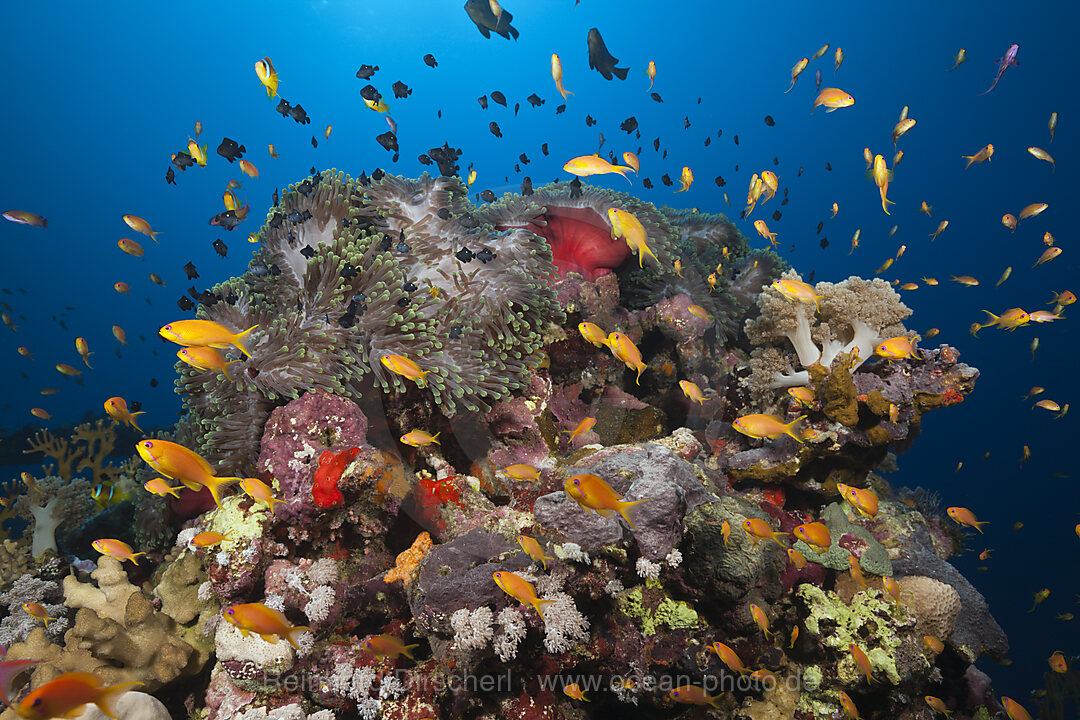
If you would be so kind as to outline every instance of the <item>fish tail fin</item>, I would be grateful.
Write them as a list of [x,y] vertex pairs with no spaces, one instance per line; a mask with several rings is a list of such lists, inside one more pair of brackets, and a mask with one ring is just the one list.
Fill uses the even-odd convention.
[[423,388],[427,388],[426,374],[431,373],[431,369],[426,371],[421,371],[419,376],[416,380],[418,387]]
[[159,244],[159,240],[158,242],[157,237],[162,232],[160,231],[151,231],[150,234],[151,239],[155,241],[154,242]]
[[614,170],[620,174],[632,184],[632,180],[627,176],[627,171],[631,171],[634,169],[628,166],[613,165]]
[[146,414],[144,410],[131,414],[130,419],[130,425],[141,433],[145,432],[135,423],[135,418],[140,415]]
[[179,499],[179,495],[178,490],[181,488],[171,487],[166,490],[166,494],[172,495],[175,499]]
[[310,628],[306,626],[296,626],[288,629],[284,635],[285,638],[293,648],[299,650],[300,648],[295,639],[293,634],[299,634],[303,632],[310,632]]
[[221,508],[221,491],[235,484],[242,482],[243,478],[235,477],[223,477],[209,476],[204,478],[200,481],[203,487],[207,488],[210,492],[217,507]]
[[962,156],[963,158],[968,160],[968,162],[965,167],[966,170],[974,161],[974,156]]
[[632,529],[637,529],[633,522],[629,518],[626,511],[630,508],[649,500],[649,498],[639,500],[624,502],[619,502],[617,508],[616,508],[619,513]]
[[436,444],[440,444],[437,440],[438,436],[442,433],[439,431],[432,437],[432,441]]
[[640,386],[640,376],[643,371],[647,369],[647,365],[643,362],[638,366],[636,366],[637,371],[636,382],[637,385]]
[[612,66],[612,72],[621,80],[625,80],[628,72],[628,68],[619,68]]
[[805,442],[801,436],[795,432],[795,427],[799,422],[807,417],[806,415],[800,415],[799,417],[789,423],[783,425],[784,433],[790,436],[800,443],[804,444]]
[[777,544],[786,549],[786,546],[780,541],[778,536],[786,536],[790,533],[782,532],[775,532],[771,534],[771,539],[775,541]]
[[240,360],[235,360],[224,363],[221,369],[221,371],[231,383],[232,379],[228,372],[228,366],[235,363],[240,362]]
[[416,644],[403,645],[402,653],[405,657],[411,660],[415,659],[412,654],[411,650],[420,646],[419,642]]
[[122,695],[135,687],[145,685],[140,681],[134,681],[106,687],[102,689],[98,697],[93,703],[107,716],[111,718],[118,718],[118,711],[116,705],[119,699]]
[[989,521],[979,521],[973,523],[972,526],[982,534],[983,534],[982,526],[989,524]]
[[233,336],[232,340],[232,344],[249,358],[252,356],[247,348],[250,333],[257,329],[259,327],[257,324]]
[[134,565],[138,565],[137,557],[141,555],[146,555],[146,552],[136,552],[138,553],[133,553],[129,559]]

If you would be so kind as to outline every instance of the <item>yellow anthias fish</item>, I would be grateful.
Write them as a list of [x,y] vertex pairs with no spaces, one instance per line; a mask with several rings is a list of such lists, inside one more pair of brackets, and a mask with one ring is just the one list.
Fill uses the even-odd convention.
[[578,326],[579,332],[586,341],[597,347],[607,346],[608,342],[607,337],[607,333],[598,326],[593,323],[586,321],[582,321]]
[[703,405],[705,400],[704,396],[699,386],[695,383],[688,380],[680,380],[679,384],[685,396],[692,402],[697,402],[701,405]]
[[42,621],[45,627],[48,628],[48,622],[58,618],[49,616],[45,607],[37,602],[27,602],[22,604],[22,609],[28,614],[38,620]]
[[281,636],[295,648],[299,649],[295,636],[310,630],[305,626],[294,626],[289,623],[284,614],[261,603],[248,603],[229,606],[223,612],[223,617],[231,624],[238,628],[245,638],[252,632],[259,635],[264,641],[275,644]]
[[93,549],[102,554],[123,561],[129,561],[138,566],[137,556],[147,554],[144,552],[135,552],[131,546],[121,540],[105,538],[103,539],[98,539],[92,542]]
[[640,385],[640,377],[642,372],[647,369],[647,365],[643,361],[640,351],[629,337],[619,332],[611,332],[608,337],[608,345],[614,357],[622,362],[629,368],[637,371],[636,384]]
[[784,423],[782,418],[769,414],[749,414],[741,417],[732,423],[735,430],[749,437],[757,439],[775,439],[783,435],[787,435],[801,443],[805,441],[794,429],[797,424],[807,416],[803,415],[788,423]]
[[898,122],[894,127],[892,133],[892,140],[894,143],[894,150],[896,147],[898,139],[911,130],[916,124],[916,120],[911,118],[905,118]]
[[740,674],[747,674],[750,672],[744,665],[741,659],[735,651],[727,645],[719,641],[716,641],[705,649],[715,654],[733,672]]
[[791,84],[785,92],[785,94],[789,93],[793,88],[800,74],[805,70],[809,63],[809,59],[804,57],[799,60],[791,69]]
[[533,607],[543,619],[542,605],[553,602],[553,600],[541,599],[537,596],[534,586],[530,582],[511,572],[505,571],[498,571],[493,573],[493,578],[499,588],[522,603]]
[[241,480],[240,485],[242,491],[252,499],[256,505],[264,505],[268,510],[272,516],[274,513],[274,503],[283,503],[286,501],[272,497],[272,488],[258,478],[246,478]]
[[816,294],[815,288],[811,285],[797,279],[784,277],[774,281],[770,287],[788,299],[794,302],[799,302],[807,304],[813,304],[817,307],[822,296]]
[[1023,208],[1018,215],[1018,221],[1037,216],[1046,210],[1048,207],[1048,203],[1033,203]]
[[545,555],[542,548],[536,539],[522,534],[518,536],[519,544],[534,562],[541,563],[546,571],[546,560],[550,559],[554,560],[554,558]]
[[279,83],[278,76],[269,57],[267,56],[255,63],[255,71],[260,82],[266,88],[268,99],[276,96]]
[[640,161],[636,154],[627,150],[622,155],[624,163],[635,171],[635,173],[639,172],[640,166]]
[[1031,318],[1030,314],[1025,311],[1021,308],[1013,308],[1004,312],[999,316],[985,310],[983,312],[987,314],[991,319],[989,322],[980,324],[980,328],[994,327],[994,326],[1012,331],[1030,322]]
[[469,173],[466,182],[467,186],[471,186],[475,181],[477,177],[477,171],[473,168]]
[[639,267],[643,267],[643,260],[646,255],[652,258],[659,266],[660,262],[648,245],[648,239],[647,234],[642,224],[632,213],[612,207],[608,209],[608,219],[611,226],[611,238],[616,239],[622,237],[630,248],[637,256],[639,260]]
[[1033,146],[1027,148],[1027,151],[1034,157],[1038,159],[1049,163],[1052,167],[1052,172],[1056,172],[1056,166],[1054,158],[1047,152],[1037,147]]
[[394,373],[401,376],[415,381],[419,388],[426,388],[426,381],[425,377],[431,370],[422,371],[415,361],[402,355],[390,354],[385,354],[380,357],[381,363],[389,370]]
[[175,498],[179,499],[179,491],[182,487],[170,487],[166,479],[158,477],[151,480],[143,484],[144,489],[153,494],[160,496],[171,495]]
[[630,182],[632,182],[626,173],[633,168],[625,166],[614,165],[597,155],[586,155],[574,158],[564,164],[563,169],[567,172],[582,177],[586,177],[599,174],[619,173]]
[[88,360],[88,356],[93,353],[89,350],[87,341],[82,337],[77,337],[75,341],[75,346],[77,351],[83,359],[84,363],[88,368],[93,369]]
[[159,231],[153,231],[149,223],[144,219],[140,217],[132,215],[124,215],[122,219],[131,229],[148,236],[156,242],[158,242],[156,237],[162,233]]
[[752,617],[755,622],[765,635],[766,639],[770,641],[770,627],[768,617],[764,611],[756,604],[751,604],[750,609]]
[[888,214],[887,204],[896,204],[886,198],[889,184],[893,177],[893,172],[887,169],[883,156],[879,154],[874,157],[872,171],[872,178],[879,191],[883,211]]
[[681,171],[680,178],[680,182],[681,186],[680,189],[675,191],[675,193],[682,192],[688,190],[694,181],[694,177],[691,168],[688,166],[684,166]]
[[832,112],[836,109],[848,107],[854,105],[855,101],[852,95],[844,91],[837,88],[824,88],[818,94],[814,102],[811,113],[819,106],[826,106],[826,112]]
[[827,550],[831,545],[831,536],[830,532],[825,524],[820,522],[812,522],[797,526],[792,532],[795,536],[807,544],[819,554]]
[[438,432],[433,436],[423,430],[415,429],[403,435],[398,439],[404,444],[416,447],[423,447],[432,444],[439,444],[437,438],[442,432]]
[[772,527],[767,521],[757,518],[749,518],[743,521],[742,525],[744,529],[751,537],[755,546],[762,540],[772,540],[782,547],[785,547],[779,538],[788,535],[786,532],[774,531]]
[[81,672],[66,672],[32,691],[13,708],[17,716],[29,720],[48,720],[52,718],[69,718],[81,715],[86,704],[94,704],[108,717],[118,717],[117,703],[121,696],[133,688],[144,684],[138,680],[105,687],[101,678],[91,673]]
[[1022,706],[1014,700],[1005,696],[1001,696],[1001,702],[1010,720],[1032,720],[1030,713]]
[[124,398],[118,396],[108,399],[104,404],[104,408],[108,415],[118,424],[123,424],[138,430],[141,434],[142,430],[135,422],[136,417],[146,413],[142,411],[131,413],[127,403]]
[[192,319],[175,321],[162,327],[158,332],[162,337],[179,345],[190,347],[195,346],[208,347],[220,349],[235,348],[239,350],[246,356],[250,358],[251,354],[248,349],[248,343],[250,333],[257,329],[257,324],[241,332],[237,333],[216,322]]
[[[241,159],[239,162],[239,166],[242,172],[252,178],[257,178],[259,174],[257,167],[252,163],[247,160]],[[236,209],[235,207],[231,209]]]
[[838,690],[838,692],[842,708],[850,720],[862,720],[860,715],[856,706],[849,696],[842,690]]
[[915,350],[909,338],[905,336],[898,336],[889,339],[881,343],[876,346],[874,352],[881,357],[891,360],[896,360],[910,358],[918,358],[915,354]]
[[830,47],[830,43],[826,43],[815,52],[810,58],[810,60],[815,60],[825,55],[828,51]]
[[959,524],[971,527],[983,534],[982,526],[988,524],[988,521],[978,521],[973,512],[966,508],[962,507],[949,507],[946,511],[949,517]]
[[563,431],[571,434],[570,441],[571,443],[580,435],[591,429],[596,424],[596,418],[592,417],[586,417],[580,421],[576,427],[572,430],[565,430]]
[[966,61],[967,57],[965,48],[961,48],[958,53],[954,57],[954,65],[949,69],[950,71],[954,70]]
[[403,656],[411,660],[414,659],[411,653],[414,648],[419,647],[419,644],[413,644],[405,645],[401,639],[395,636],[387,634],[383,634],[369,638],[363,642],[363,648],[380,659],[388,657],[395,658]]
[[630,527],[637,529],[626,513],[628,509],[648,500],[644,499],[633,501],[623,501],[621,496],[602,478],[593,474],[582,474],[569,477],[563,487],[573,489],[571,496],[584,508],[592,510],[601,516],[612,518],[616,512],[620,514]]
[[754,222],[754,226],[759,235],[763,238],[768,240],[774,248],[778,243],[776,233],[771,231],[765,221],[761,219],[759,219]]
[[650,80],[650,84],[647,92],[652,90],[655,79],[657,72],[655,61],[650,60],[647,66],[646,73]]
[[519,480],[525,480],[540,481],[540,470],[532,465],[526,464],[514,464],[509,466],[502,468],[502,472],[514,479]]
[[720,695],[713,696],[708,693],[701,687],[692,685],[681,685],[670,690],[667,694],[668,698],[677,703],[695,705],[708,705],[715,708],[719,708]]
[[841,47],[837,47],[834,56],[834,75],[838,71],[844,60],[844,55]]
[[1062,248],[1053,245],[1043,252],[1039,258],[1032,267],[1033,268],[1050,261],[1062,254]]
[[561,60],[557,54],[552,54],[551,59],[551,72],[557,89],[560,93],[565,101],[568,95],[573,95],[573,93],[564,89],[563,85]]
[[237,360],[226,361],[224,356],[216,348],[201,346],[184,347],[177,351],[177,356],[180,360],[194,368],[204,370],[211,370],[223,373],[229,380],[228,366],[241,361]]
[[219,477],[214,474],[213,469],[207,461],[196,453],[183,446],[173,442],[155,439],[143,439],[135,445],[140,456],[159,473],[167,478],[177,480],[190,490],[197,491],[204,487],[210,491],[216,505],[221,506],[221,491],[234,484],[242,482],[243,478],[235,477]]
[[962,156],[963,158],[968,160],[965,169],[974,163],[979,163],[990,160],[994,152],[994,146],[991,144],[987,144],[975,154],[970,156]]

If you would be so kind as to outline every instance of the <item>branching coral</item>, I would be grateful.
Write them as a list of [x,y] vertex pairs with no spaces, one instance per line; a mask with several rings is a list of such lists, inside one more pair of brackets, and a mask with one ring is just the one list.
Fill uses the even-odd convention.
[[50,476],[36,481],[27,494],[19,497],[15,504],[17,514],[30,522],[33,535],[32,555],[36,558],[49,549],[56,550],[55,531],[61,524],[71,528],[77,527],[93,516],[97,509],[92,497],[93,483],[82,478],[68,479],[58,476]]
[[544,325],[562,318],[550,284],[554,274],[549,247],[528,231],[486,232],[472,212],[463,184],[451,178],[409,180],[388,176],[360,183],[332,170],[291,186],[258,234],[262,245],[247,274],[214,287],[216,302],[200,307],[200,316],[241,330],[256,325],[251,356],[229,367],[231,377],[178,364],[178,387],[201,429],[204,454],[223,471],[235,471],[248,462],[270,410],[282,400],[315,388],[359,398],[373,387],[401,392],[412,386],[380,363],[383,354],[404,355],[426,371],[426,385],[446,415],[464,410],[484,410],[523,386],[536,362]]
[[[744,382],[753,393],[765,394],[774,389],[809,384],[811,377],[807,369],[816,364],[828,369],[839,356],[857,350],[858,354],[851,367],[852,372],[872,356],[877,340],[907,334],[901,322],[912,314],[888,283],[879,279],[867,280],[853,276],[840,283],[817,283],[814,291],[820,296],[817,313],[813,304],[793,302],[771,287],[756,297],[761,316],[746,322],[745,330],[754,348],[750,364],[753,372]],[[781,277],[801,281],[798,274],[790,270]],[[801,366],[804,370],[794,371],[795,366]]]
[[120,474],[120,470],[106,464],[107,459],[115,449],[116,441],[115,428],[104,420],[99,420],[92,423],[83,423],[75,428],[70,440],[56,436],[48,430],[40,430],[28,443],[28,448],[23,453],[42,453],[56,462],[56,475],[66,480],[70,480],[77,474],[89,469],[91,479],[99,482],[106,479],[114,479]]

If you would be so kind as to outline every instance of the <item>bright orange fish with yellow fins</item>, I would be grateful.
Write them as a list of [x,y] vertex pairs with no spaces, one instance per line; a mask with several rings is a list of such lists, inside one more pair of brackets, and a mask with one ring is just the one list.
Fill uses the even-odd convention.
[[230,606],[223,611],[223,615],[228,622],[237,627],[245,638],[253,631],[267,642],[274,644],[281,636],[294,648],[299,649],[294,635],[310,630],[305,626],[292,626],[281,611],[268,607],[262,603],[247,603]]
[[534,587],[530,582],[511,572],[505,571],[498,571],[493,573],[493,578],[496,583],[503,591],[523,604],[532,606],[543,619],[542,605],[553,602],[553,600],[540,599],[537,595]]
[[243,482],[243,478],[235,477],[217,477],[209,463],[198,454],[179,444],[157,439],[144,439],[135,445],[140,456],[159,473],[167,478],[178,480],[187,488],[196,491],[204,487],[210,491],[216,505],[221,508],[221,491],[234,484]]
[[631,528],[637,528],[626,514],[627,509],[649,500],[623,501],[621,496],[602,478],[593,474],[583,474],[570,477],[564,484],[564,488],[571,497],[583,508],[592,510],[602,516],[612,518],[614,513],[619,513]]

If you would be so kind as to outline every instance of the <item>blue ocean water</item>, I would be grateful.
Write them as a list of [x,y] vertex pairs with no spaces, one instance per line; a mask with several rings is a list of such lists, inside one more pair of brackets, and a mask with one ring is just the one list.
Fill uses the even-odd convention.
[[[474,190],[516,191],[525,174],[537,184],[561,177],[565,160],[597,150],[638,151],[654,190],[612,175],[596,182],[656,202],[737,216],[751,172],[772,169],[789,195],[779,220],[767,219],[791,265],[821,281],[871,275],[904,244],[907,252],[881,277],[921,284],[903,299],[916,312],[907,325],[920,331],[933,327],[983,373],[972,397],[958,406],[931,414],[891,482],[938,491],[945,505],[966,505],[991,524],[956,563],[986,596],[1014,646],[1011,666],[983,665],[1003,693],[1020,699],[1039,686],[1050,652],[1076,650],[1080,630],[1055,614],[1077,612],[1075,413],[1058,420],[1020,400],[1034,384],[1063,405],[1073,399],[1077,345],[1071,318],[1010,333],[987,328],[975,339],[967,331],[987,310],[1044,309],[1053,291],[1078,290],[1068,209],[1076,189],[1075,83],[1065,81],[1074,60],[1068,51],[1080,9],[1068,3],[756,3],[520,2],[507,5],[521,34],[517,41],[482,37],[458,3],[402,1],[393,3],[325,2],[149,3],[4,3],[0,62],[7,75],[0,175],[1,208],[28,210],[49,218],[48,230],[1,223],[3,300],[12,306],[18,333],[0,327],[5,386],[0,425],[10,430],[29,423],[35,405],[53,414],[46,426],[74,422],[115,394],[142,403],[148,424],[169,425],[181,406],[172,390],[174,347],[156,337],[157,327],[182,316],[175,302],[192,285],[201,290],[243,271],[250,256],[247,234],[257,229],[273,193],[317,169],[335,167],[354,175],[380,167],[412,177],[424,171],[416,156],[449,141],[479,173]],[[892,215],[883,214],[875,187],[864,178],[863,147],[891,158],[890,132],[905,104],[918,124],[898,145],[905,153],[889,191]],[[371,82],[388,98],[401,146],[397,164],[373,138],[387,129],[384,117],[363,107],[355,72],[363,62],[381,67]],[[302,104],[313,121],[303,127],[275,112],[252,68],[261,57],[270,55],[280,76],[280,96]],[[232,233],[209,225],[229,179],[240,179],[253,216]],[[630,75],[608,82],[587,66],[586,34],[594,26]],[[200,120],[211,163],[164,180],[171,154],[183,149]],[[819,67],[825,86],[841,87],[857,98],[854,107],[810,114]],[[260,176],[248,179],[213,152],[224,136],[243,143]],[[81,335],[95,353],[80,385],[53,370],[55,362],[83,367],[73,345]],[[1049,203],[1048,211],[1010,233],[999,218],[1037,201]],[[676,196],[658,181],[664,172],[675,178],[686,164],[697,177],[690,191]],[[123,214],[140,215],[162,232],[160,246],[128,229]],[[791,66],[827,42],[833,47],[806,70],[788,95]],[[566,113],[549,75],[551,52],[561,55],[568,98]],[[1056,236],[1063,257],[1034,269],[1046,230]],[[1003,52],[1018,42],[1019,61],[986,96]],[[122,236],[136,238],[147,251],[143,260],[121,254],[115,243]],[[965,169],[963,159],[991,142],[994,160]],[[477,97],[502,90],[511,106],[480,109]],[[1057,171],[1025,152],[1033,144],[1057,158]],[[656,61],[658,103],[649,98],[647,61]],[[1032,592],[1050,587],[1050,599],[1029,615]],[[410,98],[395,100],[389,86],[398,79],[414,90]],[[117,353],[111,325],[124,327],[130,344]],[[640,123],[640,141],[618,129],[632,115]],[[973,289],[947,281],[953,275],[973,275],[982,283]],[[1046,122],[1053,110],[1062,118],[1053,144]],[[984,572],[975,555],[986,546],[995,550]],[[968,62],[948,73],[959,48],[967,49]],[[951,224],[933,244],[928,237],[942,218]],[[187,281],[182,266],[193,261],[201,278]],[[846,60],[834,74],[833,51],[839,45]],[[532,160],[519,174],[513,170],[521,152]],[[218,237],[229,246],[224,259],[211,246]],[[1008,265],[1014,273],[999,289],[993,286]],[[932,219],[917,212],[923,199],[934,207]],[[118,280],[130,284],[130,297],[112,290]],[[538,109],[525,102],[531,92],[546,100]],[[761,246],[749,220],[738,227]],[[33,351],[34,361],[15,354],[21,344]],[[855,229],[861,229],[861,245],[849,254]],[[42,387],[62,388],[59,395],[41,397]],[[501,140],[487,130],[491,120],[500,124]],[[151,284],[150,272],[157,272],[169,287]],[[1024,445],[1031,447],[1031,461],[1019,464]],[[923,275],[940,279],[938,287],[923,286]],[[431,69],[421,59],[429,52],[439,64]],[[657,136],[667,159],[651,149]]]

